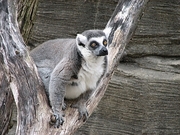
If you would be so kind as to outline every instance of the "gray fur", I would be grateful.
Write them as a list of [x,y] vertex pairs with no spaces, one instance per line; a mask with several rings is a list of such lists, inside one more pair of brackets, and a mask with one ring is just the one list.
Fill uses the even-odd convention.
[[[105,50],[107,51],[105,46],[100,42],[102,39],[106,39],[105,33],[100,30],[90,30],[78,35],[76,39],[60,39],[50,40],[38,46],[38,47],[31,51],[30,55],[31,55],[37,67],[40,76],[44,84],[46,91],[48,94],[50,102],[56,121],[54,124],[55,127],[58,127],[64,123],[62,109],[65,108],[64,98],[72,99],[73,98],[78,98],[82,93],[83,95],[89,90],[96,89],[96,85],[104,73],[106,69],[107,63],[106,58],[107,52],[102,52]],[[80,99],[74,107],[78,108],[81,117],[84,115],[86,120],[88,113],[86,109],[86,104],[84,99]],[[102,37],[98,41],[98,47],[94,49],[89,49],[90,40],[92,39],[94,40],[99,37]],[[87,97],[86,95],[81,97]]]
[[88,30],[86,31],[85,31],[81,34],[85,36],[86,36],[88,40],[93,37],[97,37],[106,36],[104,32],[101,30]]

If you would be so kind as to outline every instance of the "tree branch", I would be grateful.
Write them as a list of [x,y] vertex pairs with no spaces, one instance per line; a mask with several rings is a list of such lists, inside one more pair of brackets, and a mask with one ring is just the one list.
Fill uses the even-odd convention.
[[[0,66],[1,64],[0,72],[4,71],[0,76],[4,81],[0,83],[5,87],[0,87],[0,91],[5,94],[8,89],[12,91],[17,108],[18,115],[17,118],[17,125],[16,134],[26,134],[32,132],[30,128],[36,123],[37,119],[37,115],[40,110],[38,109],[42,107],[47,108],[47,103],[45,99],[46,97],[44,92],[40,84],[41,84],[37,74],[35,66],[31,60],[28,53],[21,35],[19,31],[17,20],[17,0],[2,0],[0,3],[0,29],[1,27],[0,34],[0,57],[1,55]],[[12,99],[9,98],[12,105]],[[1,133],[4,134],[4,128]],[[13,109],[9,108],[9,112]],[[4,120],[2,117],[0,121]],[[6,124],[10,122],[7,120]],[[5,105],[1,104],[1,107]],[[5,106],[7,108],[10,106]],[[7,103],[9,102],[7,99]],[[43,101],[43,103],[39,103]]]

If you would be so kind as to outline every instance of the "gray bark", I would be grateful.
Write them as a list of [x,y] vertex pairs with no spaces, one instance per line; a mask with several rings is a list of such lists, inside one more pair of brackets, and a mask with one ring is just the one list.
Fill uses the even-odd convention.
[[[2,135],[7,131],[8,126],[11,115],[13,99],[14,99],[17,107],[17,123],[16,134],[27,134],[32,132],[30,127],[37,121],[36,116],[42,107],[46,108],[47,102],[45,94],[43,90],[39,79],[37,76],[37,72],[35,66],[32,61],[30,57],[26,48],[18,27],[17,18],[17,1],[7,0],[2,0],[0,3],[0,26],[1,30],[0,33],[0,62],[1,68],[0,73],[1,83],[0,81],[1,86],[0,88],[1,94],[0,107],[2,108],[1,113],[0,121],[3,121],[0,124],[0,130]],[[43,116],[43,108],[41,111]],[[42,102],[40,105],[40,101]],[[13,98],[12,96],[13,93]]]
[[18,15],[17,19],[18,21],[19,27],[21,34],[22,35],[25,42],[27,43],[29,36],[30,33],[33,26],[33,23],[37,8],[38,4],[38,0],[18,0],[18,8],[17,6],[18,10]]

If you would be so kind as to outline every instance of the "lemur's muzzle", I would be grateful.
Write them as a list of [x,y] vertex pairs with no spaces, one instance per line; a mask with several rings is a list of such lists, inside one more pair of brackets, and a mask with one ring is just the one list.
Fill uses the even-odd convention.
[[103,47],[100,51],[98,56],[103,56],[108,55],[108,51],[106,47]]

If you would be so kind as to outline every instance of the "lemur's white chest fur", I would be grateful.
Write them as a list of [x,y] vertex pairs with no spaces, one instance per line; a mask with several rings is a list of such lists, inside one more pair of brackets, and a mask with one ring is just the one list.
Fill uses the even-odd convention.
[[83,61],[82,62],[82,66],[78,74],[78,79],[73,79],[70,83],[70,84],[66,86],[66,91],[65,98],[70,99],[74,99],[80,96],[80,95],[88,90],[92,90],[95,89],[98,81],[102,75],[104,71],[104,56],[100,56],[102,57],[93,58],[89,58],[88,61],[89,62]]
[[[82,58],[81,69],[80,69],[76,79],[72,79],[68,85],[66,87],[65,98],[70,99],[74,99],[78,97],[82,94],[86,92],[88,90],[93,90],[96,88],[97,84],[97,83],[103,74],[105,69],[105,58],[108,53],[107,54],[107,50],[105,46],[107,46],[107,40],[105,34],[100,32],[101,33],[100,36],[95,37],[87,38],[89,36],[85,36],[82,34],[78,34],[76,38],[76,44],[78,49],[81,53],[82,54]],[[93,36],[91,34],[89,35]]]

